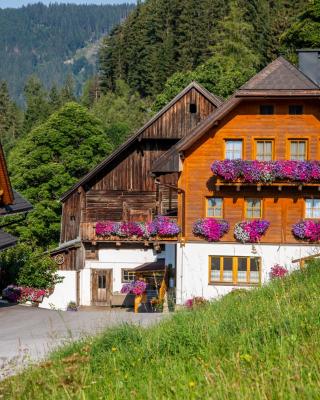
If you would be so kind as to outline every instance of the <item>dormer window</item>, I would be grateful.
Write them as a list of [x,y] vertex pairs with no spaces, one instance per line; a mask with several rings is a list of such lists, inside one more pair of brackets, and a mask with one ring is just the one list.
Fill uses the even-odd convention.
[[302,115],[303,113],[303,107],[302,105],[298,105],[294,104],[295,105],[289,105],[289,114],[292,115]]
[[260,105],[260,115],[273,115],[274,113],[274,106],[269,104],[262,104],[264,105]]
[[195,103],[190,103],[189,108],[191,114],[193,114],[197,113],[197,104]]

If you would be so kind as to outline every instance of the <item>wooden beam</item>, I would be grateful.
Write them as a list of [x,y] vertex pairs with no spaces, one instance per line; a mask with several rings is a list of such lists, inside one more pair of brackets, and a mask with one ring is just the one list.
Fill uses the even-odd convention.
[[316,254],[310,256],[304,257],[297,259],[291,261],[294,263],[295,263],[303,261],[310,260],[315,258],[320,257],[320,253],[316,253]]

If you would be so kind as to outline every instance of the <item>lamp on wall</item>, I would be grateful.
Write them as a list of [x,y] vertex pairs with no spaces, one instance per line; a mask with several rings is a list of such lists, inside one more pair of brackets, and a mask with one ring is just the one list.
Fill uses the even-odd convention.
[[252,246],[251,253],[255,255],[256,253],[257,255],[257,250],[254,244],[252,244]]

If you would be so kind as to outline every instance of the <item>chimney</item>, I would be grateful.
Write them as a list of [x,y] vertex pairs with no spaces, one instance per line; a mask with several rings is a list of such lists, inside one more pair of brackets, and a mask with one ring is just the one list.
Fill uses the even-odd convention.
[[298,49],[297,51],[299,63],[299,70],[315,83],[320,86],[320,49]]

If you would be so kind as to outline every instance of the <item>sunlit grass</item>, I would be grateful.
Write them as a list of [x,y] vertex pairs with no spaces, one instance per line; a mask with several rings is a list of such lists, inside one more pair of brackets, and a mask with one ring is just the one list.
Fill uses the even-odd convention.
[[99,399],[184,399],[320,399],[320,266],[316,265],[311,265],[303,272],[295,272],[290,277],[276,281],[265,287],[248,292],[234,292],[219,301],[194,311],[183,311],[156,326],[145,329],[127,325],[107,331],[102,335],[93,339],[73,344],[54,353],[49,361],[35,368],[30,368],[21,375],[8,379],[0,384],[0,395],[6,399],[86,399],[90,400]]

